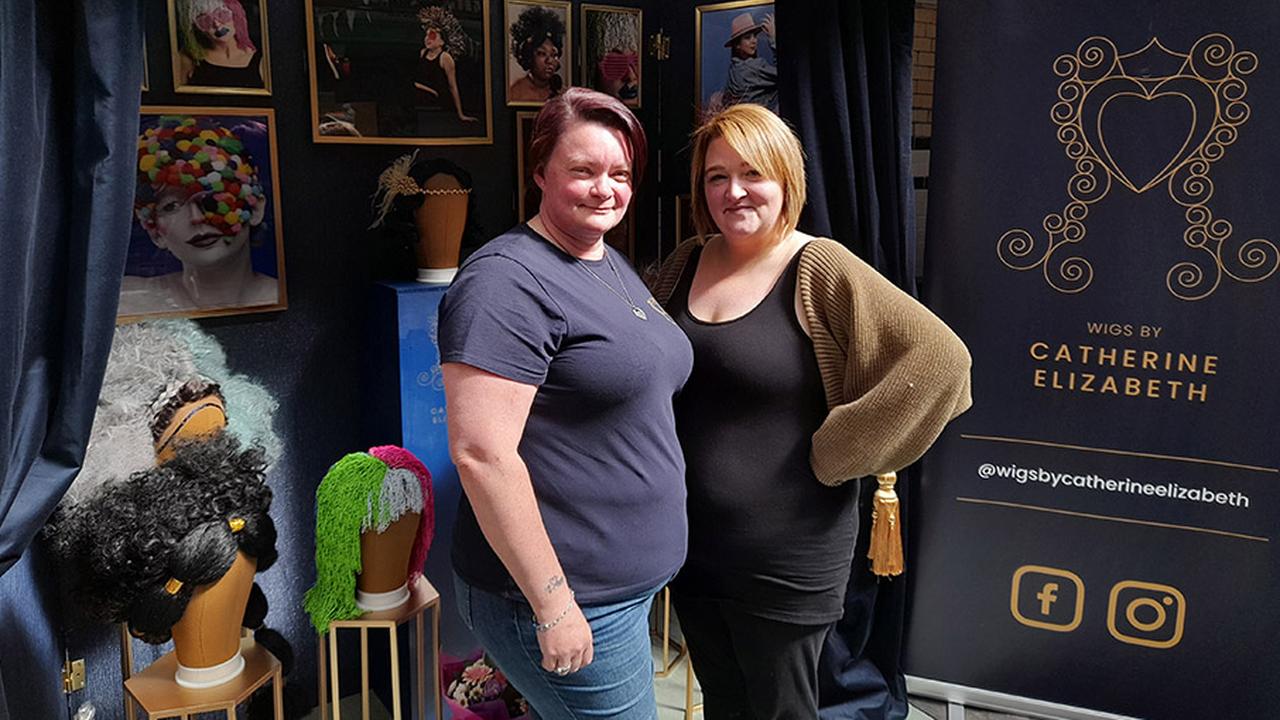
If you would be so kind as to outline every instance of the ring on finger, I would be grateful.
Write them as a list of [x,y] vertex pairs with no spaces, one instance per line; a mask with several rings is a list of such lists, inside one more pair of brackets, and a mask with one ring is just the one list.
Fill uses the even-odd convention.
[[554,673],[559,676],[563,676],[568,675],[572,667],[567,665],[565,666],[558,666],[554,669]]

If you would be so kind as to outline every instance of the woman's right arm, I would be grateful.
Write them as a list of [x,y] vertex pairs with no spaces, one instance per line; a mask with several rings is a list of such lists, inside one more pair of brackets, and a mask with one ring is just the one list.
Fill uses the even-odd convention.
[[446,394],[450,454],[483,534],[528,600],[539,622],[550,622],[566,613],[552,629],[538,633],[544,670],[551,671],[563,666],[575,671],[592,662],[592,630],[571,595],[562,569],[543,524],[526,465],[517,452],[537,386],[510,380],[466,364],[449,362],[442,365]]

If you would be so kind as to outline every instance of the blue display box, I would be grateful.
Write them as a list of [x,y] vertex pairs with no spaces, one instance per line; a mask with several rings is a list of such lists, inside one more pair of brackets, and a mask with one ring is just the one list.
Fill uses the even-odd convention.
[[480,646],[456,612],[450,556],[452,533],[461,491],[457,471],[449,457],[445,395],[436,332],[440,304],[447,286],[417,283],[378,283],[372,307],[373,351],[369,360],[373,386],[368,423],[378,444],[399,444],[415,454],[431,472],[435,504],[435,536],[427,559],[425,575],[440,593],[442,604],[441,625],[442,647],[448,655],[463,656]]

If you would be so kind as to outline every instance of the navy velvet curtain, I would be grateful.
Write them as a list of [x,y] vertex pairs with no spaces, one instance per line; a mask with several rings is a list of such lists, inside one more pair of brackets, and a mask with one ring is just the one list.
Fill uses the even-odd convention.
[[3,202],[0,249],[0,575],[15,563],[74,478],[81,464],[110,347],[129,233],[143,57],[142,4],[129,0],[6,0],[0,4],[0,198]]
[[[912,0],[792,0],[776,4],[778,33],[781,114],[795,126],[805,150],[809,196],[800,229],[840,241],[909,294],[916,294],[916,248],[910,154],[911,71],[914,12]],[[866,556],[869,540],[872,480],[863,480],[860,531],[845,606],[845,615],[828,638],[820,661],[820,710],[822,719],[877,720],[906,717],[908,710],[901,662],[906,601],[906,577],[879,581],[869,574]],[[910,478],[903,471],[898,487],[905,509]]]

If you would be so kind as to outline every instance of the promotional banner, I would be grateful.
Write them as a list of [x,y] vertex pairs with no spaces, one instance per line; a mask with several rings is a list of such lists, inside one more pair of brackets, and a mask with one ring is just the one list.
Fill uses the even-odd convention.
[[1149,718],[1273,718],[1280,706],[1280,584],[1275,547],[1280,529],[1280,400],[1276,380],[1280,357],[1280,48],[1280,6],[1272,0],[1245,2],[1069,0],[940,2],[935,118],[930,187],[926,299],[968,344],[973,356],[973,408],[954,422],[926,459],[912,522],[914,582],[906,669],[914,676],[1117,714]]

